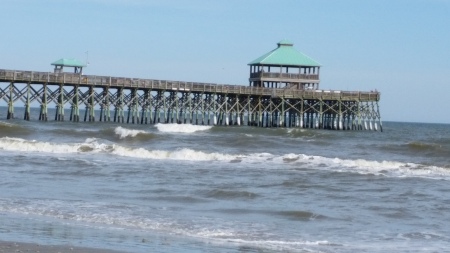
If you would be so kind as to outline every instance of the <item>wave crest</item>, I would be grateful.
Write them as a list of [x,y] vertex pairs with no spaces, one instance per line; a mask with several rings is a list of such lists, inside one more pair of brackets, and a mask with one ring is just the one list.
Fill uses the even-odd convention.
[[129,137],[135,137],[140,134],[147,134],[147,132],[142,130],[137,130],[124,128],[120,126],[114,129],[114,133],[119,136],[120,139],[123,139]]
[[72,153],[103,153],[116,156],[149,159],[193,161],[224,161],[232,163],[235,162],[251,164],[258,164],[267,169],[276,168],[273,164],[288,164],[290,168],[295,169],[299,168],[310,170],[324,170],[336,172],[367,174],[392,177],[421,177],[425,178],[450,180],[450,169],[442,167],[393,161],[375,161],[360,159],[351,159],[331,158],[301,154],[286,154],[276,155],[269,153],[231,154],[212,152],[211,153],[185,148],[173,150],[151,150],[143,148],[136,148],[128,147],[112,143],[103,143],[95,138],[88,138],[84,143],[57,143],[45,142],[15,138],[4,137],[0,139],[0,149],[8,151],[49,153],[71,154]]
[[161,132],[170,133],[192,133],[200,131],[204,131],[208,130],[212,128],[212,126],[201,126],[189,124],[163,124],[159,123],[154,126]]
[[425,151],[434,151],[439,150],[443,147],[441,145],[434,143],[415,142],[410,142],[405,145],[408,147],[408,148],[414,151],[422,152]]
[[185,148],[172,151],[158,150],[149,150],[142,148],[131,148],[115,144],[99,143],[99,140],[95,138],[89,138],[83,143],[59,143],[43,142],[32,140],[27,140],[19,138],[14,138],[4,137],[0,139],[0,149],[11,151],[31,152],[54,153],[66,154],[75,153],[107,153],[125,157],[131,157],[147,159],[168,159],[177,160],[200,161],[225,160],[234,160],[239,158],[239,156],[230,155],[218,153],[208,153]]
[[139,148],[135,149],[116,145],[114,149],[113,153],[120,156],[140,158],[147,159],[166,159],[177,160],[200,161],[225,160],[232,160],[236,159],[236,156],[224,154],[216,153],[206,153],[201,151],[197,151],[190,149],[185,148],[173,151],[157,150],[148,150],[143,148]]

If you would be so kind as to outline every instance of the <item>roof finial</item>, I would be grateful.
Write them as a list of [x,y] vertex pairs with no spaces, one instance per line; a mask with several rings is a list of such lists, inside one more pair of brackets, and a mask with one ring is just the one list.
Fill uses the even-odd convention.
[[278,47],[283,46],[293,46],[293,43],[288,40],[284,39],[277,43]]

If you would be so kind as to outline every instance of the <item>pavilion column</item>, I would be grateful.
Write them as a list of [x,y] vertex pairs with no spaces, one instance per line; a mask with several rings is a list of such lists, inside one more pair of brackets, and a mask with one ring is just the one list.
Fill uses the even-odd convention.
[[[253,66],[250,66],[250,78],[252,78],[252,73],[253,71],[252,70]],[[252,86],[252,80],[251,82],[249,78],[249,86]]]

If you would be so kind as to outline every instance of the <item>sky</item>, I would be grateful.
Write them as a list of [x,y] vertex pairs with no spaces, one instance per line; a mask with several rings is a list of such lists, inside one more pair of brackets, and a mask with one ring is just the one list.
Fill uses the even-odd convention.
[[53,0],[0,0],[0,24],[0,69],[39,71],[54,71],[50,63],[62,58],[73,58],[90,62],[83,74],[216,83],[223,84],[248,85],[249,69],[248,63],[277,47],[277,42],[286,39],[292,42],[295,48],[321,64],[320,89],[363,91],[377,90],[381,92],[380,108],[383,121],[450,123],[450,0],[307,0],[225,0],[76,0],[71,1]]

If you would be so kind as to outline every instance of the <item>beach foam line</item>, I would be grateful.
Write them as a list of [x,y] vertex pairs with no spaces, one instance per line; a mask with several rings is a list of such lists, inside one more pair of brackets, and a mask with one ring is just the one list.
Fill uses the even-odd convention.
[[[333,160],[334,164],[341,166],[347,170],[351,170],[360,173],[380,175],[398,177],[420,177],[434,179],[443,179],[450,180],[450,169],[436,166],[425,165],[413,163],[408,163],[392,161],[373,161],[361,159],[351,160],[335,158]],[[336,171],[342,171],[342,169]]]
[[33,215],[42,216],[64,221],[64,222],[71,221],[82,222],[96,226],[102,226],[106,225],[118,228],[125,228],[152,231],[167,232],[171,234],[187,236],[193,238],[200,238],[212,240],[221,243],[225,242],[246,245],[251,245],[259,248],[292,250],[296,249],[300,249],[304,246],[315,246],[328,245],[329,241],[318,241],[296,240],[293,241],[273,239],[273,236],[268,234],[260,239],[251,239],[255,237],[247,228],[243,228],[237,223],[219,229],[213,219],[199,223],[194,220],[195,226],[191,223],[157,216],[152,218],[146,217],[139,217],[135,215],[136,210],[131,206],[123,206],[119,205],[113,206],[109,203],[95,202],[97,203],[87,203],[83,201],[63,200],[46,200],[26,199],[17,200],[0,198],[0,212],[24,215]]
[[125,157],[132,157],[146,159],[170,159],[175,160],[198,161],[227,160],[233,160],[238,158],[239,156],[216,153],[208,153],[185,148],[172,151],[160,150],[149,150],[142,148],[132,148],[123,146],[116,144],[99,143],[98,139],[94,138],[89,138],[83,143],[60,143],[42,142],[34,140],[28,140],[17,138],[4,137],[0,139],[0,149],[8,151],[33,152],[42,153],[74,154],[75,153],[107,153]]
[[167,159],[176,160],[197,161],[232,160],[236,158],[236,156],[218,153],[208,153],[200,151],[196,151],[191,149],[185,148],[173,151],[157,150],[149,150],[142,148],[133,149],[117,145],[116,144],[112,153],[119,156],[140,158],[147,159]]
[[166,133],[192,133],[200,131],[205,131],[210,129],[214,126],[203,126],[188,124],[163,124],[159,123],[154,126],[158,129],[158,131]]
[[78,152],[79,145],[67,144],[56,144],[48,142],[41,142],[34,140],[27,140],[19,138],[2,137],[0,140],[0,149],[8,151],[34,152],[58,153],[71,153]]
[[319,156],[315,156],[300,154],[295,154],[291,153],[272,158],[274,161],[294,164],[307,164],[307,168],[311,168],[312,164],[314,169],[327,170],[337,172],[347,172],[362,174],[369,174],[386,176],[391,177],[420,177],[425,178],[450,180],[450,169],[437,166],[412,163],[408,163],[395,161],[376,161],[361,159],[350,159],[330,158]]
[[103,143],[95,138],[89,138],[83,143],[58,143],[44,142],[14,138],[4,137],[0,139],[0,149],[10,151],[69,154],[84,153],[100,153],[111,154],[123,157],[131,157],[143,159],[149,159],[193,161],[220,161],[237,162],[255,164],[261,164],[262,169],[267,168],[266,164],[270,165],[270,169],[275,167],[270,164],[286,164],[293,168],[303,167],[307,169],[320,170],[324,170],[347,173],[371,174],[392,177],[419,177],[450,180],[450,169],[436,166],[425,165],[392,161],[373,161],[361,159],[343,159],[292,153],[288,154],[276,155],[269,153],[231,154],[212,152],[211,153],[185,148],[173,150],[150,150],[143,148],[133,148],[111,143]]

